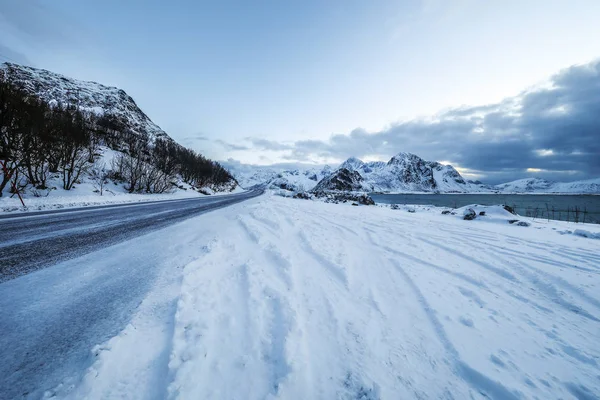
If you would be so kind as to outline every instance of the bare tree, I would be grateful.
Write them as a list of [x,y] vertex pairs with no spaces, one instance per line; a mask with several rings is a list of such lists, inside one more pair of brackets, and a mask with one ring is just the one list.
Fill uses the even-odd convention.
[[90,178],[92,181],[94,187],[99,193],[102,196],[105,188],[108,183],[108,179],[110,172],[106,168],[106,164],[103,162],[98,162],[93,167],[90,172]]

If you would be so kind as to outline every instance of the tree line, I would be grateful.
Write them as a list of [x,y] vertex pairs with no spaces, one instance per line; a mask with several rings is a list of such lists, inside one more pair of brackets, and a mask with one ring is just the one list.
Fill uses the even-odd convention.
[[[110,114],[99,115],[81,109],[75,104],[50,104],[12,84],[4,73],[0,70],[0,158],[6,167],[0,171],[0,198],[6,190],[11,192],[31,187],[35,190],[47,189],[50,176],[60,176],[63,189],[70,190],[86,174],[97,183],[101,191],[108,179],[123,182],[130,193],[161,193],[171,190],[178,180],[178,176],[193,187],[214,186],[229,183],[234,178],[220,164],[176,143],[168,138],[151,139],[147,133],[134,132],[128,126],[127,121]],[[100,146],[106,146],[118,152],[109,166],[99,164]]]

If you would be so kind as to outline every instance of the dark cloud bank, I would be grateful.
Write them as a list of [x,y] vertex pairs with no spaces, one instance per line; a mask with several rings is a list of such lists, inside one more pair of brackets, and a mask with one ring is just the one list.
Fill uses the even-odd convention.
[[414,120],[393,125],[387,129],[372,133],[357,129],[346,135],[338,134],[325,141],[311,140],[299,141],[291,145],[260,139],[252,139],[252,148],[286,152],[286,158],[292,160],[306,160],[320,157],[344,159],[350,156],[364,157],[371,155],[390,156],[400,151],[412,152],[428,160],[445,160],[484,177],[487,182],[494,183],[533,176],[549,179],[567,181],[600,177],[600,60],[586,65],[574,66],[560,72],[551,78],[550,85],[530,90],[497,104],[453,109],[429,119]]

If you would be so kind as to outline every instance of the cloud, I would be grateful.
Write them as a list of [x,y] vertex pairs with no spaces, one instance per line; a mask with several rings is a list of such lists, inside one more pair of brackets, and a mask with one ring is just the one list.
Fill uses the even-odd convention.
[[264,139],[258,138],[248,137],[245,139],[252,143],[252,146],[257,149],[263,150],[278,151],[290,150],[293,149],[293,145],[285,144],[280,142]]
[[230,151],[237,151],[250,150],[251,148],[247,146],[243,145],[239,145],[226,142],[224,140],[218,139],[214,141],[216,143],[223,147],[225,150]]
[[505,181],[534,175],[550,179],[567,180],[594,178],[600,176],[600,60],[586,65],[573,66],[560,72],[552,77],[548,85],[529,90],[499,103],[475,107],[464,107],[448,110],[432,117],[413,120],[396,124],[378,132],[369,132],[358,128],[347,134],[335,134],[327,140],[300,140],[289,146],[269,141],[252,141],[255,148],[285,151],[283,158],[290,160],[334,159],[342,160],[350,156],[364,157],[371,154],[377,154],[389,157],[401,151],[413,152],[428,160],[446,160],[461,168],[485,176],[489,182]]

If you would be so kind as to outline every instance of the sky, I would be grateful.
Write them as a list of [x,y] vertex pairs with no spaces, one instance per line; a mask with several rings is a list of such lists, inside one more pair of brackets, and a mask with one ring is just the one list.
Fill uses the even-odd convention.
[[412,152],[424,158],[453,164],[463,175],[492,183],[531,176],[566,181],[600,177],[600,0],[305,0],[205,1],[111,0],[87,2],[76,0],[0,0],[0,61],[16,62],[125,89],[151,118],[177,141],[218,160],[234,159],[244,163],[269,164],[281,162],[336,163],[354,155],[365,160],[387,160],[399,151]]

